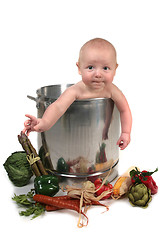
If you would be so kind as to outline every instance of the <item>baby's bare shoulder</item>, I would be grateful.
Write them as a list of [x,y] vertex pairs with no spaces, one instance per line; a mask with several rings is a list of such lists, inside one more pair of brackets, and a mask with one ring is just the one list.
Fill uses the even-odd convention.
[[72,91],[74,91],[76,95],[77,100],[78,99],[82,97],[86,91],[86,88],[83,82],[81,81],[75,84],[71,87],[72,89]]
[[80,89],[82,89],[81,84],[77,83],[77,84],[72,85],[65,90],[61,95],[60,98],[69,97],[69,98],[73,98],[77,99],[80,94],[82,90]]
[[112,91],[110,92],[115,91],[119,90],[117,86],[115,84],[111,83],[107,85],[107,86],[108,91]]
[[111,97],[114,102],[118,105],[120,104],[124,104],[126,101],[126,99],[123,93],[122,92],[116,85],[112,84],[110,87]]
[[118,95],[121,94],[121,90],[114,84],[112,83],[107,86],[107,90],[111,95],[111,97],[115,97],[118,93]]

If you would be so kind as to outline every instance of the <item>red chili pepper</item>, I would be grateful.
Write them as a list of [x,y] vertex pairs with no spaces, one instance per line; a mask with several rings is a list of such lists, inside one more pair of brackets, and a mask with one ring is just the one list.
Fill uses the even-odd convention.
[[[148,175],[145,176],[146,180],[145,181],[141,175],[141,182],[146,185],[147,188],[151,189],[151,194],[156,194],[158,190],[158,187],[152,177],[153,176],[146,176]],[[149,173],[145,170],[141,172],[143,173],[141,174],[145,173]]]
[[[112,184],[111,184],[107,182],[100,188],[100,187],[102,184],[102,179],[98,178],[99,179],[96,179],[94,183],[96,190],[99,189],[96,193],[97,196],[101,195],[104,191],[107,191],[112,189],[113,188]],[[112,194],[112,192],[108,193],[104,198],[103,196],[102,200],[110,198]]]
[[154,172],[149,172],[145,170],[144,170],[141,172],[136,168],[130,172],[131,179],[133,184],[138,183],[142,183],[146,185],[146,187],[150,189],[151,190],[151,194],[156,194],[158,190],[158,186],[157,186],[155,181],[153,179],[151,175],[155,172],[158,171],[158,167]]
[[95,187],[97,184],[102,184],[102,179],[98,178],[97,178],[94,183]]

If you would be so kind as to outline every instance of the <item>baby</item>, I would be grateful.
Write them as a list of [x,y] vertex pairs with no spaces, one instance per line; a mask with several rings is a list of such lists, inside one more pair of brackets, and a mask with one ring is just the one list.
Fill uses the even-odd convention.
[[130,141],[130,136],[132,123],[132,119],[131,112],[129,106],[125,97],[119,89],[112,83],[118,66],[116,56],[116,51],[112,44],[106,40],[99,38],[95,38],[85,43],[80,50],[78,63],[77,61],[76,65],[77,65],[79,74],[82,76],[82,80],[68,88],[64,91],[58,99],[47,108],[42,118],[41,119],[27,114],[26,115],[29,119],[25,121],[24,126],[23,132],[29,135],[30,131],[43,132],[51,128],[64,113],[75,100],[85,99],[92,98],[111,98],[116,105],[120,113],[121,125],[121,133],[120,137],[117,142],[121,150],[126,148]]

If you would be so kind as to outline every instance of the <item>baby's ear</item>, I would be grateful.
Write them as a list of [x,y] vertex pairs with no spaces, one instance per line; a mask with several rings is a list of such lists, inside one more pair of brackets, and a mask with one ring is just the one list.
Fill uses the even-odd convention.
[[116,75],[116,71],[119,65],[116,63],[114,77]]
[[78,67],[78,72],[81,76],[80,66],[79,62],[76,62],[76,66]]

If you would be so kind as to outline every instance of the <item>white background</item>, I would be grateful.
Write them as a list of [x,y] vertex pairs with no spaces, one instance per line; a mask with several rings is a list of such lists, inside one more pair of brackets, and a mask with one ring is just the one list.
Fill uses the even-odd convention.
[[[17,207],[11,199],[15,191],[25,193],[33,185],[18,190],[10,182],[3,167],[3,163],[12,152],[22,149],[17,140],[17,136],[23,128],[23,123],[25,119],[25,113],[36,115],[36,103],[28,99],[26,95],[36,96],[36,90],[43,86],[59,83],[73,83],[81,80],[76,68],[76,64],[80,47],[87,41],[95,37],[102,37],[113,43],[117,51],[119,65],[114,82],[124,93],[130,105],[133,117],[132,140],[127,149],[120,153],[119,174],[124,172],[133,164],[143,169],[152,170],[159,166],[159,146],[160,126],[159,101],[160,59],[160,36],[159,25],[160,21],[159,8],[159,1],[137,0],[132,1],[126,0],[83,0],[79,1],[67,0],[52,1],[18,0],[10,1],[4,0],[0,1],[0,72],[1,90],[0,97],[1,115],[0,119],[1,133],[0,177],[1,195],[1,235],[18,239],[31,239],[35,238],[42,239],[52,238],[65,239],[72,239],[90,237],[94,239],[120,238],[127,239],[134,239],[143,237],[156,240],[159,226],[158,213],[160,209],[159,194],[155,195],[148,209],[132,208],[128,200],[108,201],[110,208],[108,212],[101,214],[104,209],[95,207],[88,210],[89,226],[82,229],[77,229],[78,214],[67,211],[63,211],[55,213],[48,213],[43,216],[32,221],[19,216]],[[35,147],[37,143],[36,133],[31,133],[30,138]],[[160,172],[154,174],[154,178],[160,188]]]

